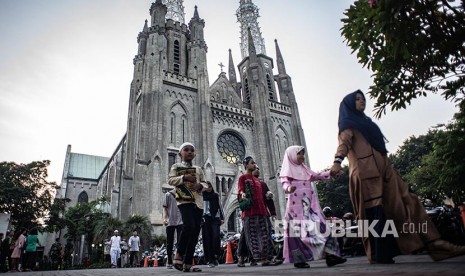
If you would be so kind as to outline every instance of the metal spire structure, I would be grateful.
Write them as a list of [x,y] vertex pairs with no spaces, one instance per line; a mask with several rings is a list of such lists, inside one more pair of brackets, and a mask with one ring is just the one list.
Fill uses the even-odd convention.
[[167,13],[165,18],[167,19],[171,19],[180,23],[183,24],[185,23],[185,16],[184,11],[183,0],[163,0],[162,3],[167,6]]
[[250,28],[251,33],[256,51],[256,54],[266,54],[264,38],[263,40],[258,23],[259,11],[258,7],[252,3],[252,0],[240,0],[240,7],[236,10],[236,15],[241,25],[241,44],[240,42],[242,60],[243,59],[248,56],[248,28]]

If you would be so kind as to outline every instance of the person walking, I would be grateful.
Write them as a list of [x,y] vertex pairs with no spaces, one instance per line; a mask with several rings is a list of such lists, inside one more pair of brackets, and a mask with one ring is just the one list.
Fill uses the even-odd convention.
[[112,269],[113,268],[116,268],[118,263],[118,259],[120,255],[121,251],[121,246],[120,248],[121,240],[121,239],[119,235],[119,231],[118,230],[114,230],[114,234],[111,238],[109,242],[108,242],[110,246],[111,264]]
[[6,266],[6,256],[3,247],[3,242],[5,238],[5,234],[4,233],[0,233],[0,272],[5,272]]
[[267,216],[267,210],[265,204],[265,200],[263,196],[262,185],[259,179],[253,176],[253,172],[256,168],[255,160],[250,156],[247,156],[243,161],[246,172],[239,177],[238,182],[238,199],[242,212],[243,231],[241,237],[242,241],[239,245],[239,254],[238,266],[241,267],[245,266],[245,257],[247,250],[250,251],[251,258],[261,263],[262,266],[277,265],[273,261],[269,261],[273,258],[273,247],[271,237],[271,231],[272,227]]
[[6,272],[11,269],[12,263],[11,265],[12,258],[11,260],[11,255],[14,248],[14,231],[10,230],[7,234],[3,241],[1,243],[2,259],[1,257],[0,262],[2,262],[3,266],[1,272]]
[[177,190],[173,189],[165,193],[163,200],[163,211],[164,223],[166,226],[166,234],[167,238],[166,242],[167,248],[167,269],[173,269],[173,259],[174,239],[176,233],[176,242],[179,243],[181,233],[182,229],[182,217],[177,204],[175,196]]
[[[134,230],[133,233],[133,235],[129,238],[128,243],[129,247],[129,251],[130,265],[132,267],[139,266],[139,260],[140,242],[140,238],[136,230]],[[136,261],[136,265],[134,265],[134,258]]]
[[62,266],[62,253],[63,248],[61,243],[60,242],[60,238],[56,238],[55,242],[52,245],[49,252],[49,256],[52,264],[52,270],[60,270]]
[[[266,211],[269,222],[271,228],[270,233],[272,233],[272,229],[273,223],[276,219],[276,209],[274,203],[274,195],[270,190],[268,186],[260,177],[260,171],[259,167],[255,164],[255,170],[251,173],[254,177],[258,178],[261,184],[263,197],[265,203]],[[245,260],[245,258],[248,258],[250,262],[250,266],[254,266],[258,265],[257,261],[253,258],[248,248],[245,239],[244,227],[241,231],[241,236],[238,243],[238,247],[237,254],[240,260]],[[282,263],[281,254],[277,251],[278,255],[273,257],[270,261],[274,260],[274,264],[278,265]],[[245,265],[241,262],[238,262],[238,266],[242,266]]]
[[32,228],[29,232],[26,241],[25,252],[24,271],[31,271],[35,269],[36,262],[37,256],[37,245],[41,246],[38,237],[38,232],[37,228]]
[[330,172],[316,173],[304,164],[305,158],[305,148],[302,146],[295,145],[287,148],[284,155],[280,173],[280,178],[284,192],[288,195],[285,217],[287,225],[285,233],[283,254],[286,263],[293,263],[295,268],[309,268],[308,260],[317,260],[325,258],[327,266],[332,266],[343,263],[347,260],[340,257],[337,239],[326,234],[327,225],[319,203],[318,195],[312,181],[330,179]]
[[26,236],[27,230],[26,228],[22,228],[15,234],[14,241],[15,239],[14,248],[11,255],[12,263],[12,264],[9,270],[13,272],[22,271],[21,264],[22,266],[21,261],[26,241]]
[[218,265],[218,257],[221,253],[220,227],[224,222],[224,215],[222,207],[219,198],[219,194],[214,191],[211,181],[207,181],[208,187],[212,190],[208,192],[204,191],[202,194],[204,202],[203,216],[202,229],[202,238],[204,251],[204,255],[205,261],[209,267],[214,267]]
[[203,211],[203,199],[200,193],[209,189],[205,179],[204,173],[201,167],[193,165],[192,162],[195,156],[195,148],[192,143],[186,142],[181,145],[179,152],[182,162],[173,164],[170,170],[169,175],[168,184],[176,187],[176,198],[178,206],[182,216],[183,226],[179,241],[177,247],[177,251],[173,261],[175,269],[187,272],[201,272],[200,268],[192,268],[193,258],[195,247],[198,241],[200,230]]
[[[339,131],[338,138],[339,144],[336,151],[334,162],[331,168],[331,174],[336,175],[343,173],[341,163],[347,156],[349,163],[349,193],[357,220],[367,220],[369,224],[377,222],[374,228],[375,234],[370,231],[368,237],[363,237],[363,242],[368,260],[371,264],[391,264],[395,262],[393,258],[400,253],[405,254],[411,254],[426,247],[432,259],[438,261],[465,254],[465,246],[457,246],[441,239],[439,232],[428,216],[421,202],[394,168],[392,163],[388,157],[385,142],[385,138],[379,127],[364,113],[366,102],[364,94],[360,89],[345,96],[340,104],[338,125]],[[382,232],[389,220],[394,223],[398,237],[392,235],[382,236]],[[415,231],[403,231],[403,225],[426,225],[426,229],[412,229]]]

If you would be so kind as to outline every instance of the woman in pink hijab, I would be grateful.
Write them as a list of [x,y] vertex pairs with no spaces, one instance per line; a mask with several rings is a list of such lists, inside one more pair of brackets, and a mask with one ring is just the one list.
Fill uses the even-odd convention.
[[307,261],[316,260],[325,258],[328,266],[332,266],[343,263],[347,260],[338,256],[338,245],[337,240],[329,235],[330,230],[326,228],[326,222],[320,206],[316,189],[312,184],[312,181],[331,179],[330,172],[316,173],[304,164],[305,158],[305,148],[302,146],[291,146],[286,149],[280,173],[280,177],[283,189],[288,196],[285,218],[287,223],[285,234],[283,255],[286,263],[294,263],[295,268],[309,268]]

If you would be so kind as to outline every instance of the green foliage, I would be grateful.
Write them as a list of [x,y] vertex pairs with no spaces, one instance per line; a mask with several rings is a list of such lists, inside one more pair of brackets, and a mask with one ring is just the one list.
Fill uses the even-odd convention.
[[13,162],[0,162],[0,212],[11,213],[11,224],[18,228],[25,227],[29,229],[38,225],[40,219],[45,219],[52,207],[53,197],[55,191],[58,187],[56,183],[47,181],[47,171],[50,161],[46,160],[42,161],[35,161],[28,164],[17,164]]
[[[465,101],[460,104],[460,112],[456,113],[452,122],[446,126],[445,130],[437,134],[434,141],[434,146],[432,152],[423,159],[421,166],[417,169],[412,171],[409,176],[412,181],[423,190],[430,192],[433,198],[446,195],[451,197],[456,201],[465,201],[465,166],[463,160],[465,160]],[[427,187],[432,185],[434,189]]]
[[151,244],[151,247],[158,246],[162,246],[160,245],[166,244],[166,236],[164,235],[158,235],[160,236],[155,235]]
[[421,197],[432,199],[436,204],[440,203],[445,195],[453,198],[455,202],[461,202],[465,200],[465,165],[463,161],[465,158],[465,102],[460,103],[460,111],[455,114],[452,122],[444,126],[431,130],[425,135],[421,135],[418,137],[410,137],[391,158],[395,167],[403,177]]
[[66,198],[55,198],[52,205],[48,216],[45,220],[46,228],[45,226],[45,231],[53,233],[53,232],[57,232],[65,228],[66,226],[66,221],[63,216],[65,212],[65,207],[66,203],[71,201],[70,199]]
[[465,47],[465,15],[463,1],[425,0],[409,0],[405,1],[387,0],[380,0],[378,5],[371,8],[366,0],[357,0],[343,13],[346,17],[342,19],[343,25],[341,33],[350,48],[355,52],[360,63],[374,72],[374,83],[370,88],[369,95],[376,100],[375,107],[376,112],[375,116],[379,117],[386,112],[386,108],[391,107],[392,111],[404,108],[415,98],[432,93],[440,92],[445,99],[463,100],[465,92]]
[[430,129],[426,135],[421,135],[417,137],[413,136],[409,137],[399,148],[396,153],[389,156],[394,165],[394,168],[398,171],[400,175],[406,175],[415,168],[419,167],[421,163],[423,156],[427,155],[432,151],[433,147],[434,140],[440,126],[436,127],[438,128],[432,130]]
[[350,198],[348,185],[349,181],[349,170],[347,166],[343,167],[344,172],[343,176],[326,181],[318,182],[317,187],[319,199],[322,208],[329,206],[333,212],[334,216],[341,218],[345,213],[349,212],[353,212],[352,204]]
[[121,235],[122,236],[128,234],[122,231],[123,224],[119,219],[111,217],[112,216],[105,216],[102,218],[98,220],[94,226],[93,232],[94,236],[93,242],[96,243],[102,243],[105,239],[109,239],[113,234],[115,230],[119,230]]
[[128,235],[132,235],[132,233],[135,229],[137,231],[140,238],[141,244],[143,248],[148,248],[149,242],[151,239],[151,234],[152,228],[150,220],[146,216],[138,215],[134,215],[130,217],[129,217],[125,223],[124,224],[124,231],[128,233]]

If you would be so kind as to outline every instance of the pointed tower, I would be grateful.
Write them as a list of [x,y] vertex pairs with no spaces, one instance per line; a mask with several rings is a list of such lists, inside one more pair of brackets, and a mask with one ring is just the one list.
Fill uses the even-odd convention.
[[[302,145],[306,145],[305,138],[301,124],[299,112],[298,107],[292,85],[291,77],[287,73],[285,68],[284,61],[277,40],[275,39],[277,65],[278,69],[278,75],[275,75],[274,78],[277,83],[279,91],[280,99],[281,103],[285,104],[290,106],[292,111],[292,125],[295,126],[292,130],[294,139],[294,144]],[[309,160],[308,155],[306,160]]]
[[139,34],[137,40],[139,44],[137,54],[134,59],[134,71],[131,86],[128,119],[127,138],[122,144],[124,156],[122,163],[123,173],[119,185],[115,185],[115,195],[112,199],[112,206],[118,206],[118,215],[122,220],[134,214],[147,215],[155,229],[161,233],[162,225],[162,199],[163,192],[172,188],[167,183],[169,169],[174,162],[178,161],[178,147],[185,141],[193,142],[198,150],[195,162],[207,170],[208,166],[205,163],[211,152],[208,147],[212,142],[208,132],[211,127],[211,115],[209,110],[207,93],[209,84],[206,60],[207,47],[205,42],[203,29],[205,24],[196,9],[188,27],[184,22],[184,8],[181,1],[168,1],[156,0],[150,7],[150,26],[145,22],[143,29]]
[[232,56],[231,49],[229,49],[229,56],[228,73],[229,81],[237,94],[240,98],[240,91],[238,88],[237,78],[236,75],[235,68]]
[[237,199],[237,180],[244,171],[241,161],[247,155],[253,156],[260,167],[261,176],[275,196],[275,203],[279,218],[283,218],[286,201],[279,180],[279,171],[285,149],[290,145],[298,144],[306,147],[290,76],[286,72],[281,52],[276,42],[278,75],[273,74],[273,59],[266,55],[264,42],[257,20],[259,16],[258,9],[250,0],[241,0],[237,13],[241,35],[240,47],[242,59],[237,66],[237,76],[230,49],[229,55],[228,79],[223,71],[210,87],[207,65],[207,46],[204,33],[205,23],[200,16],[201,10],[196,7],[189,22],[185,24],[183,0],[156,0],[149,8],[150,19],[146,20],[137,38],[138,47],[133,62],[134,66],[129,99],[127,132],[99,178],[99,195],[110,195],[112,215],[124,220],[133,215],[143,215],[149,217],[156,235],[163,234],[162,205],[163,193],[173,188],[167,184],[169,170],[172,164],[179,161],[179,146],[185,142],[192,142],[196,148],[195,164],[203,167],[205,175],[219,194],[225,211],[226,227],[229,231],[240,231],[241,223],[239,206]]
[[180,22],[182,24],[186,23],[185,22],[185,15],[184,11],[183,0],[162,0],[162,2],[167,8],[167,10],[166,19],[170,19],[176,22]]
[[241,42],[240,44],[242,59],[249,56],[248,49],[249,49],[248,44],[249,44],[248,31],[249,27],[252,35],[252,39],[256,48],[257,54],[265,54],[266,56],[265,44],[264,40],[258,24],[259,10],[257,6],[252,3],[252,0],[240,0],[240,5],[237,11],[236,10],[236,15],[241,26],[240,33]]

